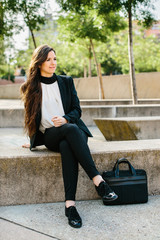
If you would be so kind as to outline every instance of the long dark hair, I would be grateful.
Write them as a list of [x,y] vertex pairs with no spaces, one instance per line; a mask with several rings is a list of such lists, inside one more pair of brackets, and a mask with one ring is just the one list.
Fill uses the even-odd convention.
[[42,45],[35,49],[33,53],[27,75],[27,81],[23,84],[22,85],[20,89],[21,93],[22,99],[24,102],[25,112],[24,121],[25,125],[25,129],[27,133],[30,137],[36,132],[36,123],[35,121],[37,113],[41,110],[42,93],[40,81],[40,70],[39,65],[40,67],[42,63],[46,61],[49,52],[52,51],[56,52],[53,48],[47,45]]

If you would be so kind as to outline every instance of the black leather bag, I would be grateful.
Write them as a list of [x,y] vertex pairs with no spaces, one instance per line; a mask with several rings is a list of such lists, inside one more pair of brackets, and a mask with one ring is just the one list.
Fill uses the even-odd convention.
[[[118,195],[118,199],[112,202],[106,203],[103,204],[107,205],[130,204],[139,203],[146,203],[148,200],[148,196],[147,175],[145,171],[146,170],[138,169],[134,169],[134,168],[129,161],[125,158],[122,158],[117,160],[112,171],[107,171],[103,172],[102,176],[104,179],[109,185],[114,192]],[[119,165],[123,163],[129,165],[129,170],[119,170]]]

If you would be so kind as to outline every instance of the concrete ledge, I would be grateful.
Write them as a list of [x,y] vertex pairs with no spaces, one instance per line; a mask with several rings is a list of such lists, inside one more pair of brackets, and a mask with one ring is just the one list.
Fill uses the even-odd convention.
[[106,140],[113,141],[135,140],[146,139],[160,139],[160,131],[159,133],[160,125],[160,117],[156,117],[152,116],[153,117],[129,117],[123,118],[125,117],[119,118],[100,118],[94,119],[95,122],[98,127],[104,136]]
[[99,118],[109,118],[128,117],[135,117],[154,116],[159,116],[160,114],[160,105],[127,105],[129,106],[123,105],[114,105],[112,106],[97,105],[93,106],[82,106],[82,118],[85,123],[89,126],[94,126],[95,124],[94,120],[92,119]]
[[[0,155],[0,190],[1,194],[0,201],[0,205],[12,205],[19,204],[38,203],[51,202],[64,201],[64,195],[63,186],[60,154],[49,151],[42,147],[32,152],[28,149],[22,149],[21,146],[20,141],[16,139],[16,134],[11,135],[11,129],[10,134],[4,138],[2,133],[1,135],[0,144],[1,157]],[[90,138],[89,144],[93,158],[99,171],[102,172],[105,170],[111,170],[117,158],[124,157],[128,157],[135,168],[144,168],[147,172],[148,178],[149,194],[160,194],[160,184],[159,186],[160,178],[160,145],[159,140],[144,140],[134,141],[112,142],[108,142],[101,138],[94,137],[96,138]],[[77,194],[77,200],[97,199],[98,197],[94,187],[92,183],[82,168],[80,166],[79,173],[79,178]],[[16,131],[18,135],[18,130],[16,130]]]
[[[81,99],[80,102],[81,106],[90,105],[132,105],[133,103],[131,99],[100,99],[102,100],[94,99]],[[138,99],[138,104],[149,104],[147,105],[154,104],[160,104],[160,99],[156,98],[158,99]]]
[[[102,105],[82,106],[82,120],[89,126],[95,126],[94,118],[105,118],[126,117],[155,116],[159,116],[160,114],[160,105],[156,104],[151,104],[153,105],[127,105],[129,106],[123,105],[112,105],[108,106]],[[23,103],[19,100],[0,100],[0,127],[22,127],[23,125],[24,118],[23,116],[24,112],[23,107]]]

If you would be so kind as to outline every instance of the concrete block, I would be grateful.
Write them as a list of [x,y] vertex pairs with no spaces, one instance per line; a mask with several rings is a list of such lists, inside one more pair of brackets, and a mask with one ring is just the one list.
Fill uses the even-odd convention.
[[119,106],[116,106],[116,116],[114,117],[136,117],[153,116],[160,116],[160,105],[153,104],[151,105],[137,105],[121,106],[123,105]]
[[23,127],[24,117],[24,111],[23,102],[19,100],[15,99],[9,99],[11,100],[5,99],[0,99],[0,128],[11,127]]
[[[46,150],[45,147],[37,148],[37,150],[31,152],[29,149],[23,149],[14,145],[14,142],[12,147],[8,147],[8,151],[2,151],[0,158],[0,205],[8,205],[53,202],[64,201],[64,195],[60,154]],[[160,194],[160,157],[159,159],[160,151],[159,140],[146,141],[142,140],[137,141],[119,142],[108,142],[100,140],[90,139],[89,144],[94,161],[100,173],[101,173],[105,170],[111,170],[113,167],[116,160],[121,157],[129,158],[134,167],[144,169],[147,171],[148,179],[149,194]],[[80,166],[79,171],[79,178],[77,190],[77,200],[82,200],[95,199],[99,198],[92,183],[84,171]]]
[[0,109],[0,126],[1,128],[10,127],[23,127],[24,125],[24,110],[22,109]]
[[120,141],[129,140],[150,139],[160,139],[160,131],[159,133],[160,125],[160,117],[129,117],[125,118],[104,118],[94,119],[95,122],[98,127],[104,136],[106,140],[111,141]]
[[94,118],[103,117],[111,117],[115,116],[116,112],[116,108],[113,106],[99,106],[95,105],[97,106],[82,106],[82,119],[88,127],[89,126],[95,125],[93,118],[94,120]]
[[20,97],[20,86],[23,84],[21,83],[19,84],[12,84],[4,85],[0,85],[0,98],[3,99],[19,99]]

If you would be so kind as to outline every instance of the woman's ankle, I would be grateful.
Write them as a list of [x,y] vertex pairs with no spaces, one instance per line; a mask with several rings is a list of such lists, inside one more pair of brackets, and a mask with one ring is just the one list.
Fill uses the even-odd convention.
[[104,181],[104,180],[101,175],[97,175],[92,179],[94,184],[94,185],[98,187],[101,182]]
[[66,200],[65,204],[66,208],[69,208],[71,206],[75,206],[75,201],[71,200]]

